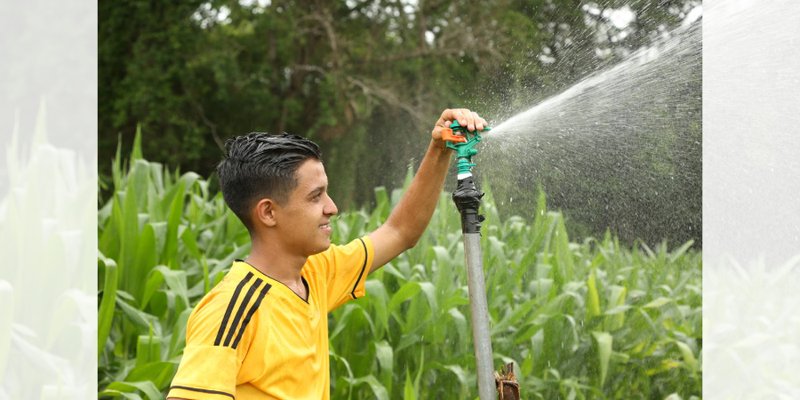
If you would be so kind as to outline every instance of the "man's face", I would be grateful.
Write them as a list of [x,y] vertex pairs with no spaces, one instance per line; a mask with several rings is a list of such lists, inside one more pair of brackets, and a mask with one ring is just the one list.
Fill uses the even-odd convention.
[[297,181],[297,186],[290,194],[285,204],[278,206],[276,217],[281,239],[291,252],[307,256],[315,254],[325,250],[331,245],[330,238],[332,230],[329,219],[339,211],[327,192],[328,182],[323,165],[320,161],[313,159],[308,159],[300,165],[295,174]]

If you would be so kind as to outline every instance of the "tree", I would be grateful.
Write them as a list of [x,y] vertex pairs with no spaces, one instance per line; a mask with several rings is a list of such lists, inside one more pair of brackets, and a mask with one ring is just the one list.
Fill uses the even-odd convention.
[[[425,148],[430,125],[444,106],[469,106],[496,123],[572,85],[581,78],[614,63],[678,23],[697,0],[646,1],[636,0],[609,0],[593,2],[578,0],[491,0],[478,7],[468,0],[351,0],[321,1],[277,0],[270,2],[223,0],[171,3],[132,0],[100,3],[100,111],[99,170],[106,175],[120,135],[125,146],[130,144],[137,125],[142,127],[144,152],[149,159],[209,175],[221,156],[225,138],[253,131],[289,132],[310,137],[321,145],[331,181],[331,192],[342,208],[372,202],[374,186],[400,186],[408,164],[414,164]],[[564,208],[580,209],[587,204],[553,203]],[[628,15],[628,24],[619,24],[614,15]]]

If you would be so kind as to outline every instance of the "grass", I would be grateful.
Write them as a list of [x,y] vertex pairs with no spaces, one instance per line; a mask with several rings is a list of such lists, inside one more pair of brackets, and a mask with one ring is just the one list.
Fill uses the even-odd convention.
[[[495,365],[514,361],[524,399],[629,399],[700,398],[702,380],[701,256],[687,243],[671,251],[665,244],[652,249],[642,244],[625,249],[613,235],[571,243],[561,213],[548,211],[542,194],[532,215],[500,218],[490,192],[483,200],[483,247]],[[249,252],[248,235],[217,193],[210,193],[208,181],[191,172],[182,175],[143,159],[137,142],[126,166],[119,154],[113,164],[113,196],[101,204],[98,220],[99,238],[98,279],[99,347],[99,398],[162,398],[182,354],[186,320],[194,304],[224,275],[234,258],[242,258]],[[340,307],[330,317],[332,399],[406,399],[473,398],[477,395],[463,248],[458,215],[447,194],[443,194],[433,220],[419,244],[371,275],[366,283],[368,296]],[[342,243],[371,231],[385,219],[403,191],[377,188],[374,209],[345,212],[335,219],[334,242]]]

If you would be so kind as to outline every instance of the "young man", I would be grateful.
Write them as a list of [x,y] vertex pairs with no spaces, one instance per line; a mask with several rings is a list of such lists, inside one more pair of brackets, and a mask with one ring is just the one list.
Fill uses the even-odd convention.
[[452,156],[442,140],[441,130],[455,120],[470,130],[482,130],[487,122],[467,108],[443,111],[432,132],[432,140],[418,171],[406,193],[383,225],[368,235],[342,246],[330,245],[331,218],[339,211],[327,192],[328,183],[317,144],[294,135],[272,136],[258,133],[234,138],[227,142],[228,154],[218,167],[223,196],[227,204],[246,226],[251,236],[252,250],[247,260],[237,260],[223,280],[200,301],[189,317],[184,355],[169,392],[169,399],[281,399],[310,400],[329,399],[330,388],[327,313],[346,302],[364,295],[366,275],[415,245],[429,222],[437,203]]

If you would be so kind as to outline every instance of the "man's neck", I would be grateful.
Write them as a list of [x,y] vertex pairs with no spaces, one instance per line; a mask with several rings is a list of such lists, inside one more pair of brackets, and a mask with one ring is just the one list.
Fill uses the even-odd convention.
[[254,238],[250,255],[245,259],[248,263],[266,275],[286,285],[296,293],[305,299],[307,296],[304,284],[302,283],[301,272],[308,257],[292,254],[283,249],[278,246],[270,245],[273,241],[256,240]]

